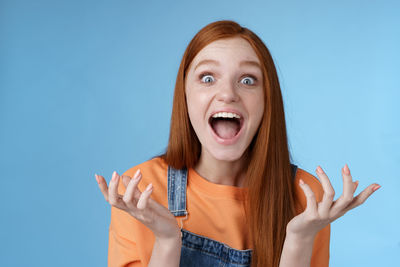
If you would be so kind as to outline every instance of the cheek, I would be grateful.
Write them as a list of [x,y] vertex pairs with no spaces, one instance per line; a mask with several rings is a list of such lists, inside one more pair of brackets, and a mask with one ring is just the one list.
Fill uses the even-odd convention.
[[186,99],[188,106],[188,110],[190,104],[192,110],[196,111],[196,113],[200,112],[201,110],[204,114],[205,109],[206,109],[211,97],[209,91],[204,90],[204,88],[200,88],[193,86],[195,87],[192,87],[186,91]]
[[265,96],[260,96],[259,100],[261,101],[257,101],[260,103],[258,103],[254,106],[258,107],[257,112],[259,120],[261,121],[262,118],[264,113],[265,108],[264,97]]
[[256,131],[259,127],[264,114],[265,105],[264,100],[264,96],[262,95],[260,95],[252,101],[249,106],[251,110],[249,110],[250,114],[252,114],[253,119],[254,118],[252,126],[253,130]]
[[200,94],[196,92],[194,91],[196,90],[189,90],[191,91],[187,91],[186,98],[187,105],[188,109],[189,117],[193,127],[196,128],[197,124],[201,121],[204,116],[205,112],[204,107],[203,101],[204,103],[204,97]]
[[264,96],[263,92],[258,92],[260,93],[255,94],[248,98],[247,105],[249,108],[249,112],[254,115],[255,118],[260,119],[263,115],[265,107],[265,103]]

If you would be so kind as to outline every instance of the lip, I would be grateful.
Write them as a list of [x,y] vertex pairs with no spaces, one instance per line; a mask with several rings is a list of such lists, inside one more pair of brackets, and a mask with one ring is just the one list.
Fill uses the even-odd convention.
[[[222,110],[213,111],[210,115],[208,119],[208,125],[212,135],[216,141],[218,143],[224,145],[230,145],[236,143],[242,134],[242,133],[244,130],[244,117],[241,112],[238,111],[234,109],[220,109]],[[218,113],[221,112],[228,112],[237,114],[241,117],[240,122],[240,129],[238,133],[233,138],[229,139],[224,139],[218,136],[214,131],[211,125],[210,124],[210,120],[214,114]]]

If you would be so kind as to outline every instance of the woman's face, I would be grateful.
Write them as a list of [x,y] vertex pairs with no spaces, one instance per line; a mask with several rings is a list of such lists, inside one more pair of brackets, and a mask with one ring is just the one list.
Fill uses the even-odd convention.
[[193,60],[187,73],[186,84],[186,97],[190,121],[202,146],[202,153],[207,153],[217,160],[232,161],[240,159],[252,140],[259,127],[264,111],[264,100],[263,77],[259,59],[250,44],[244,38],[237,37],[218,40],[209,44],[200,51]]

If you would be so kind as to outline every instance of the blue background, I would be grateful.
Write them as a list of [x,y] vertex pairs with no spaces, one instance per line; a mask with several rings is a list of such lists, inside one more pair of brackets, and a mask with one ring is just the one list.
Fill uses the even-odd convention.
[[331,251],[331,266],[400,266],[399,192],[400,138],[399,108],[400,90],[400,5],[398,1],[246,1],[111,1],[61,1],[39,0],[35,1],[1,0],[0,5],[0,160],[1,179],[0,266],[106,266],[110,209],[97,187],[94,172],[109,178],[114,170],[121,172],[164,151],[167,142],[174,84],[179,64],[186,46],[199,29],[214,20],[233,19],[257,33],[265,42],[273,55],[279,72],[285,104],[289,137],[294,162],[312,174],[318,164],[326,170],[339,197],[342,190],[341,167],[348,162],[354,178],[361,181],[357,193],[375,181],[383,186],[367,202],[332,224]]

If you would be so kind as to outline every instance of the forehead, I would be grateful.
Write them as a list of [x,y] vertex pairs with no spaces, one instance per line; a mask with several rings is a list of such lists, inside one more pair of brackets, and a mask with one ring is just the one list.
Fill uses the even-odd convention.
[[195,65],[199,62],[206,59],[224,60],[226,59],[231,62],[236,60],[241,61],[254,61],[260,63],[257,55],[252,47],[249,42],[244,39],[240,37],[233,37],[235,38],[223,39],[217,40],[211,43],[206,46],[197,54],[193,60],[193,65]]

